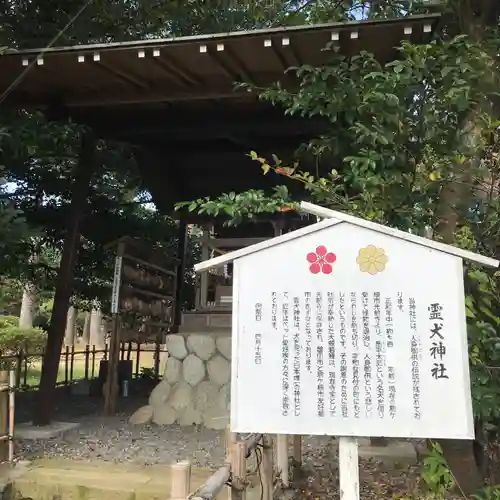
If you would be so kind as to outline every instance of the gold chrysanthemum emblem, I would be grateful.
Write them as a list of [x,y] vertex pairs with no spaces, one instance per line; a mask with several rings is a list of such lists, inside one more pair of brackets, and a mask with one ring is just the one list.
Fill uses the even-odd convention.
[[356,261],[358,264],[361,271],[369,273],[370,275],[374,275],[385,270],[386,265],[388,261],[388,258],[384,250],[373,245],[366,246],[368,247],[360,249]]

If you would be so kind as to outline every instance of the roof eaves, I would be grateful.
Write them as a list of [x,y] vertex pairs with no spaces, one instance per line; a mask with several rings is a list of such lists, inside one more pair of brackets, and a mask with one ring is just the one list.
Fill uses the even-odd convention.
[[213,40],[217,40],[266,35],[270,36],[283,33],[290,34],[296,32],[310,32],[328,29],[332,30],[345,28],[369,26],[380,26],[400,23],[429,22],[436,22],[442,15],[438,13],[432,14],[423,14],[399,18],[351,21],[326,23],[308,25],[290,26],[242,31],[217,33],[200,35],[131,41],[55,47],[16,50],[12,49],[5,51],[0,57],[5,57],[17,55],[26,56],[55,53],[112,50],[147,48],[173,44],[181,44],[207,42]]

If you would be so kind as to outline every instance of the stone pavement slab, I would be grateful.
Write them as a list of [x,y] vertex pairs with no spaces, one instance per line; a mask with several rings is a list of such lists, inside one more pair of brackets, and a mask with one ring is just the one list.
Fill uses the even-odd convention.
[[59,422],[55,421],[46,426],[35,426],[31,423],[22,423],[15,426],[15,435],[17,439],[30,440],[49,439],[61,436],[66,432],[79,427],[81,424],[74,422]]

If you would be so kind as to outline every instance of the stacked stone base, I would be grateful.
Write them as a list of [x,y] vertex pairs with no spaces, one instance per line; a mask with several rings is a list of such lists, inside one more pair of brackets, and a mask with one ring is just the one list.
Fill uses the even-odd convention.
[[149,399],[149,409],[145,407],[139,410],[148,415],[153,422],[159,425],[170,425],[175,423],[186,426],[195,424],[214,429],[224,429],[229,422],[231,339],[230,335],[220,333],[190,334],[167,336],[167,347],[169,354],[163,379],[153,390]]

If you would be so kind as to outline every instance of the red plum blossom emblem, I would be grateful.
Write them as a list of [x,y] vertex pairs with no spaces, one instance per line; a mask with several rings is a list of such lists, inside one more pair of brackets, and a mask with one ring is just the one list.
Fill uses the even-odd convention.
[[333,252],[328,252],[326,246],[321,245],[316,248],[315,252],[311,252],[307,254],[306,258],[310,264],[309,268],[311,273],[316,274],[322,273],[325,274],[331,274],[333,269],[332,265],[336,260],[336,256]]

